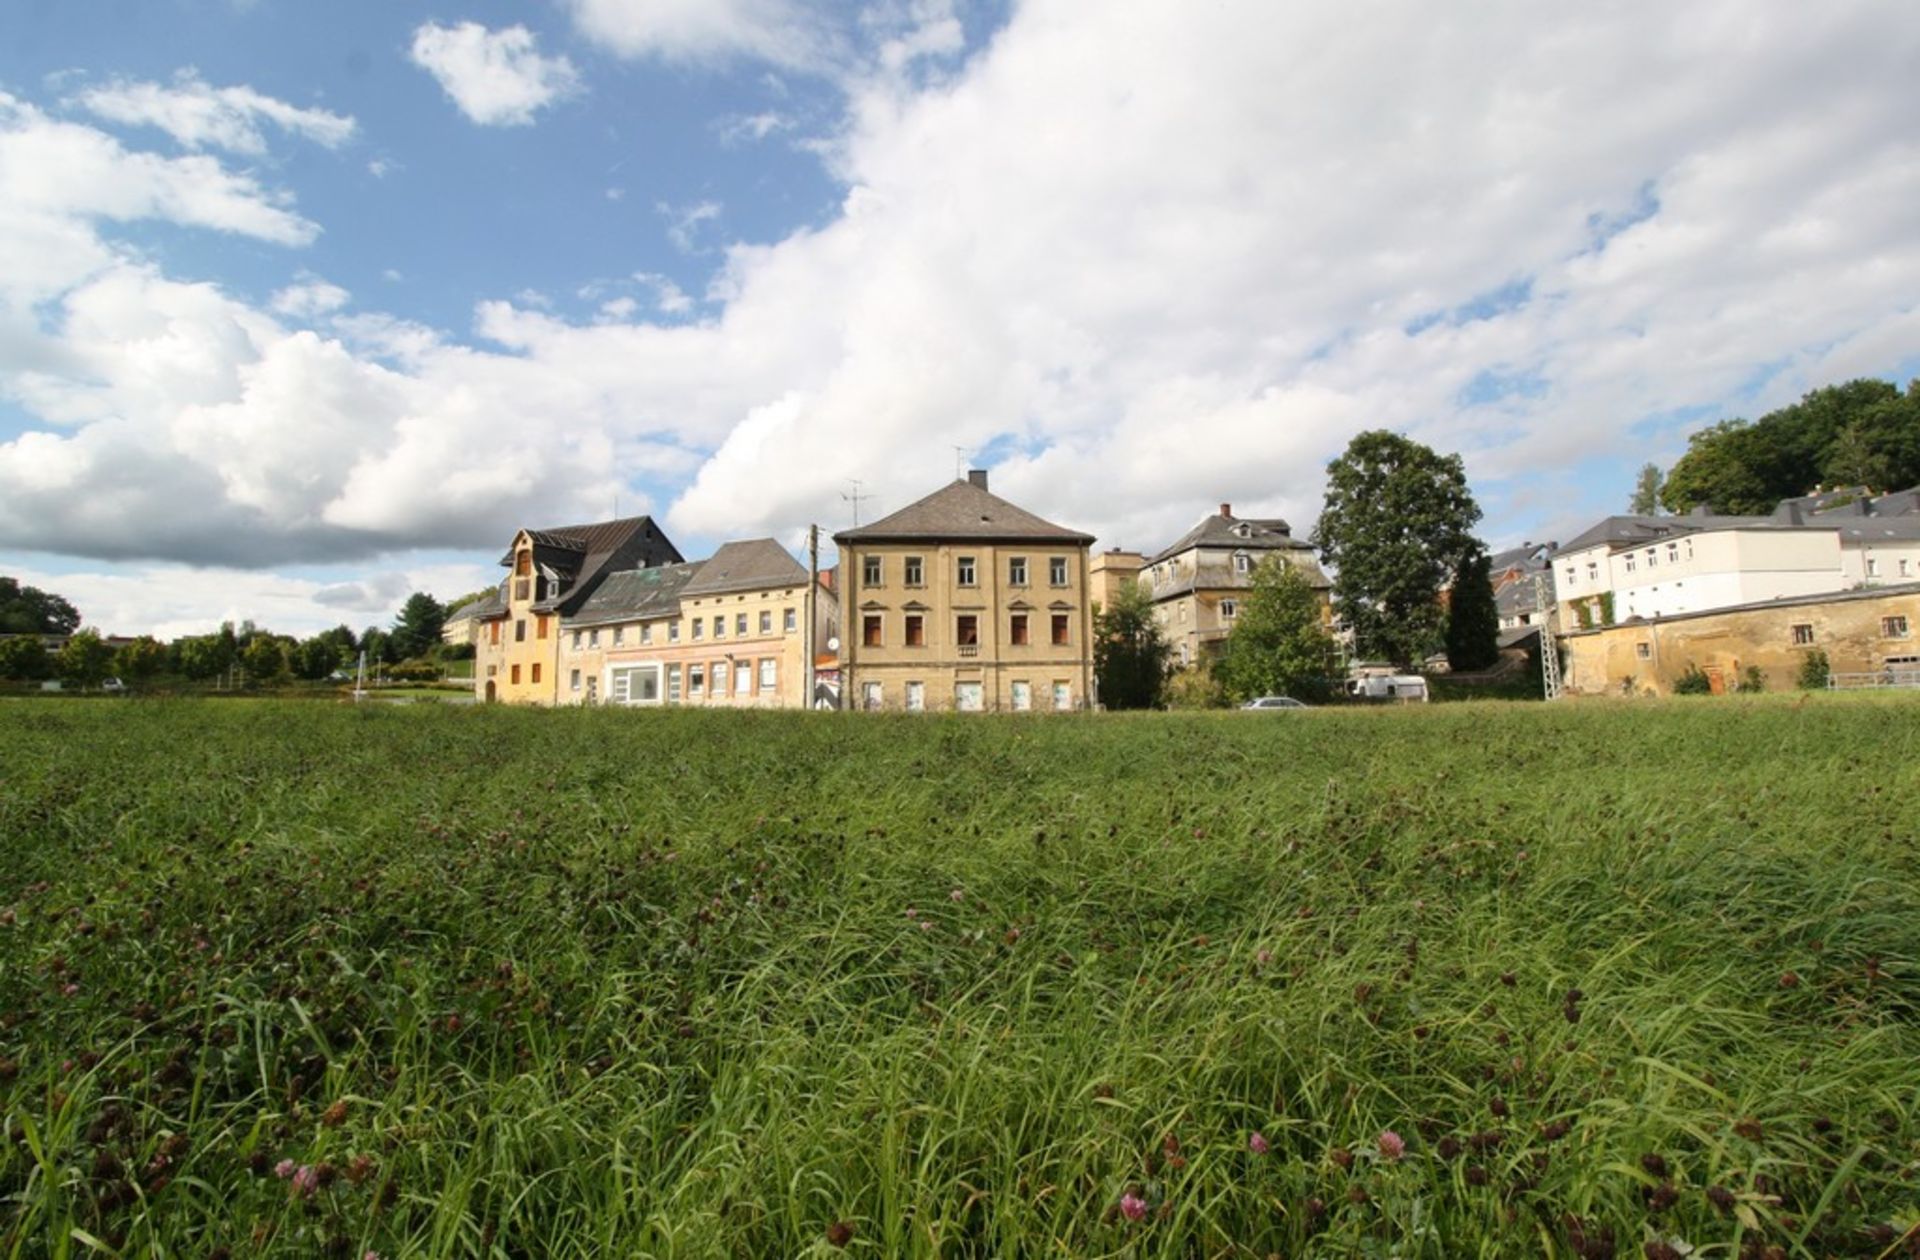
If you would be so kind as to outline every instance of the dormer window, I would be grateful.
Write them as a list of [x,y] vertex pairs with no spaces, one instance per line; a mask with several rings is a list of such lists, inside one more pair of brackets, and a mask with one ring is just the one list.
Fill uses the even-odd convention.
[[1233,528],[1233,532],[1236,536],[1244,539],[1250,538],[1252,531],[1251,525],[1244,522],[1236,524]]
[[1246,552],[1234,552],[1233,557],[1233,571],[1239,575],[1245,575],[1251,573],[1251,558]]

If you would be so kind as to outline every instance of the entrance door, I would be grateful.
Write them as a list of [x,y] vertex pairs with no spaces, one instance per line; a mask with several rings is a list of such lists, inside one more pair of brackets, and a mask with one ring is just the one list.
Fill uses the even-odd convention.
[[490,679],[486,682],[485,689],[485,701],[491,703],[495,702],[497,698],[497,694],[496,683]]

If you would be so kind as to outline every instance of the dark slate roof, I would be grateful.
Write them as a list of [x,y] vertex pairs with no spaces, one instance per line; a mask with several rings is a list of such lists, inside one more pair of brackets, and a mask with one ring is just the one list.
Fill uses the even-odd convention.
[[704,564],[698,576],[686,586],[685,595],[691,597],[780,586],[807,586],[807,570],[772,538],[726,542]]
[[[660,561],[677,562],[684,559],[648,515],[586,524],[525,530],[534,545],[534,562],[563,579],[560,587],[532,606],[537,610],[573,615],[594,592],[602,578],[614,569]],[[512,548],[499,561],[504,566],[512,566]]]
[[1092,536],[1058,526],[1018,507],[963,478],[880,520],[834,534],[836,544],[954,539],[993,542],[1022,542],[1092,544]]
[[[1149,583],[1149,590],[1157,602],[1193,591],[1252,589],[1253,575],[1234,572],[1232,565],[1198,565],[1189,567],[1183,566],[1179,577],[1158,583]],[[1316,589],[1330,589],[1331,583],[1313,558],[1294,558],[1286,562],[1306,577],[1310,585]]]
[[[1310,542],[1292,537],[1289,524],[1281,519],[1238,518],[1213,514],[1204,518],[1177,541],[1146,561],[1150,565],[1195,548],[1256,551],[1263,550],[1312,550]],[[1247,527],[1247,536],[1243,537],[1234,531],[1236,527]]]
[[[1537,611],[1538,607],[1531,579],[1510,583],[1498,589],[1495,595],[1496,610],[1503,615],[1515,615]],[[1554,598],[1554,585],[1549,574],[1547,586],[1549,600]]]
[[1492,554],[1489,558],[1489,572],[1495,576],[1513,570],[1529,572],[1550,567],[1550,558],[1557,544],[1550,542],[1542,544],[1527,542],[1518,547],[1506,549]]
[[620,571],[608,575],[575,615],[568,619],[567,625],[584,625],[631,621],[676,615],[683,591],[708,562],[703,561]]
[[1700,512],[1674,516],[1634,515],[1609,516],[1556,549],[1555,556],[1569,554],[1602,544],[1618,547],[1664,540],[1707,530],[1740,529],[1776,529],[1793,527],[1771,516],[1723,516]]

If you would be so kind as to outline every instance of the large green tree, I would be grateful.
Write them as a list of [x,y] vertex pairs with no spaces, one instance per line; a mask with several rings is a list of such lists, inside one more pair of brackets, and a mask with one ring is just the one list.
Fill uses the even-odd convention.
[[1158,707],[1162,702],[1171,650],[1155,617],[1153,602],[1144,583],[1124,583],[1109,606],[1100,608],[1095,619],[1094,663],[1100,703],[1109,709],[1141,709]]
[[165,665],[168,654],[166,647],[151,636],[142,636],[122,646],[114,656],[114,671],[124,680],[139,682],[149,679]]
[[1495,594],[1490,577],[1490,556],[1476,541],[1458,567],[1449,595],[1446,637],[1446,650],[1450,668],[1457,671],[1474,671],[1489,668],[1498,660],[1499,618]]
[[425,592],[415,592],[406,600],[394,624],[390,636],[394,651],[401,660],[425,655],[439,643],[447,612],[434,597]]
[[1817,486],[1865,485],[1877,493],[1920,484],[1920,381],[1912,382],[1904,394],[1888,381],[1863,378],[1809,392],[1798,402],[1763,415],[1757,421],[1725,420],[1693,435],[1686,453],[1670,470],[1661,489],[1661,502],[1670,511],[1683,512],[1701,504],[1728,514],[1765,514],[1782,499],[1810,493]]
[[23,680],[45,679],[52,671],[52,661],[40,638],[35,635],[21,635],[0,639],[0,678]]
[[1410,667],[1441,646],[1444,615],[1438,596],[1474,542],[1471,531],[1481,514],[1467,486],[1463,463],[1458,455],[1441,456],[1424,445],[1383,429],[1357,434],[1344,453],[1329,464],[1326,502],[1312,539],[1335,570],[1335,610],[1353,632],[1359,653]]
[[1336,660],[1335,643],[1324,622],[1320,593],[1300,571],[1276,557],[1268,557],[1255,569],[1250,590],[1241,601],[1223,654],[1214,672],[1232,700],[1243,700],[1266,695],[1285,695],[1304,700],[1324,700],[1331,692]]
[[57,654],[57,668],[62,680],[83,688],[98,686],[108,675],[114,659],[114,649],[108,645],[96,631],[89,629],[73,634]]
[[283,681],[289,673],[288,645],[286,640],[268,633],[256,632],[249,639],[241,654],[241,662],[254,683],[272,683]]
[[71,635],[82,621],[79,612],[63,597],[21,584],[13,577],[0,577],[0,634],[34,634]]

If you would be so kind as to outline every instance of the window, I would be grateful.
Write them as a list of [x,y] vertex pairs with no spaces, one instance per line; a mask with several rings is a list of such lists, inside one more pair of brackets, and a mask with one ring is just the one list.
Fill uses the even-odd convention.
[[1246,552],[1236,552],[1233,556],[1233,568],[1235,573],[1241,575],[1249,574],[1251,570],[1251,558]]
[[883,557],[870,555],[862,558],[862,577],[863,585],[869,587],[882,585],[883,566]]
[[735,637],[746,637],[749,632],[749,621],[748,614],[741,612],[736,615],[735,622]]
[[582,647],[583,635],[582,631],[576,629],[572,634],[571,641],[571,645],[574,650],[578,650]]
[[1814,632],[1812,624],[1795,624],[1791,628],[1793,646],[1806,646],[1814,643]]
[[1882,636],[1890,638],[1906,638],[1909,634],[1908,618],[1903,615],[1882,617]]
[[710,681],[712,696],[717,697],[724,697],[728,689],[729,669],[726,661],[715,661],[712,665],[710,671]]
[[758,625],[758,633],[763,636],[772,634],[772,611],[763,609],[759,614]]
[[1693,541],[1689,538],[1684,540],[1685,554],[1685,558],[1690,561],[1693,557]]
[[1625,572],[1631,573],[1636,571],[1636,558],[1633,552],[1626,552],[1623,556],[1623,565]]
[[1031,710],[1032,704],[1031,686],[1029,682],[1022,680],[1016,680],[1011,683],[1011,709],[1016,712],[1026,712]]
[[570,671],[570,690],[574,692],[580,691],[582,686],[582,672],[578,669],[574,669]]
[[489,624],[489,641],[491,645],[498,645],[500,642],[500,622],[494,621]]
[[1058,587],[1064,587],[1068,585],[1068,561],[1066,557],[1059,556],[1049,558],[1049,581],[1051,586]]
[[727,619],[725,614],[716,614],[713,618],[713,636],[716,640],[727,637]]
[[735,662],[734,677],[734,691],[736,696],[747,696],[753,691],[754,675],[752,661],[743,659]]
[[517,685],[521,682],[521,667],[518,663],[510,666],[510,684]]
[[616,704],[657,704],[660,700],[660,666],[655,664],[616,668],[611,671],[610,697]]
[[1868,558],[1866,561],[1866,574],[1871,577],[1879,575],[1879,563],[1877,558]]
[[682,697],[682,685],[681,666],[677,664],[669,664],[667,668],[667,698],[669,703],[678,704]]
[[538,685],[542,680],[542,663],[533,663],[531,667],[531,682]]
[[925,710],[925,698],[924,683],[919,681],[907,681],[906,686],[906,707],[908,711],[920,712]]
[[1910,576],[1910,561],[1906,558],[1902,558],[1898,560],[1898,572],[1900,576],[1905,577]]
[[1067,645],[1069,641],[1069,615],[1062,613],[1052,614],[1051,623],[1051,641],[1053,645]]
[[957,557],[956,566],[956,581],[959,586],[970,587],[977,585],[975,558],[970,556]]
[[956,626],[956,642],[963,647],[978,646],[978,616],[973,614],[962,614],[957,617]]
[[687,666],[687,678],[688,694],[690,699],[698,699],[704,697],[705,666],[696,664]]
[[701,641],[704,637],[704,618],[694,617],[691,621],[691,637],[693,641]]
[[1071,691],[1069,682],[1056,680],[1052,686],[1053,706],[1056,711],[1064,711],[1071,709]]
[[863,619],[862,647],[879,647],[883,645],[882,629],[883,621],[881,614],[864,614]]
[[612,643],[614,647],[622,646],[624,639],[624,626],[616,626],[613,631]]
[[1575,568],[1570,566],[1566,571],[1565,576],[1567,582],[1571,585],[1577,581],[1577,572]]
[[681,635],[681,627],[679,621],[675,620],[667,624],[667,635],[669,643],[676,643],[680,641]]
[[1651,655],[1650,643],[1642,642],[1636,645],[1636,655],[1638,659],[1645,660],[1650,659]]
[[905,619],[905,644],[909,647],[925,647],[924,615],[920,614],[908,614]]
[[758,681],[759,689],[762,693],[771,693],[777,689],[777,659],[769,657],[759,659],[759,677]]
[[1644,550],[1644,556],[1647,566],[1650,569],[1657,566],[1657,549],[1651,547]]
[[1669,564],[1678,564],[1680,559],[1678,543],[1673,542],[1669,542],[1666,547],[1667,553],[1667,560]]
[[1030,643],[1027,613],[1017,613],[1011,615],[1009,642],[1016,646],[1024,646]]
[[1222,618],[1226,620],[1233,620],[1237,615],[1237,601],[1232,599],[1222,599],[1220,603],[1220,610]]
[[1008,563],[1008,575],[1009,585],[1017,587],[1024,587],[1028,585],[1028,563],[1026,557],[1010,557]]
[[909,556],[904,559],[904,583],[910,587],[918,587],[924,585],[924,574],[922,557],[917,556]]
[[955,683],[955,707],[959,712],[983,712],[983,687],[979,681]]
[[598,648],[600,645],[600,636],[598,628],[589,631],[588,642],[589,648]]
[[879,682],[870,681],[863,683],[862,696],[862,707],[868,711],[879,710],[883,705],[883,685]]
[[794,633],[797,627],[797,614],[794,608],[788,607],[784,611],[783,629],[785,633]]
[[650,645],[653,640],[652,630],[653,628],[651,623],[643,623],[640,628],[640,643],[643,645]]
[[1587,564],[1587,578],[1590,582],[1598,580],[1598,566],[1596,561],[1589,561]]
[[526,637],[526,624],[524,619],[517,619],[515,623],[515,642],[524,642]]

